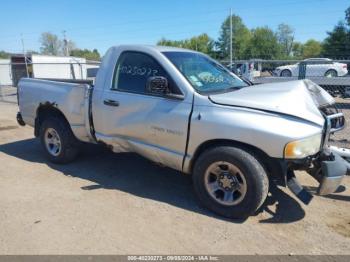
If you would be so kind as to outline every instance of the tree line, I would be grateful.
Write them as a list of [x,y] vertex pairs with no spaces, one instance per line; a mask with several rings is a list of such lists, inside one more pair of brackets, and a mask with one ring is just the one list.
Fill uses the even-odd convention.
[[[43,32],[39,39],[40,45],[41,43],[40,49],[40,53],[35,51],[27,51],[27,54],[41,54],[45,55],[64,56],[72,56],[86,58],[87,60],[98,61],[102,60],[100,54],[97,49],[90,50],[88,49],[82,49],[78,48],[74,42],[70,40],[61,39],[55,34],[48,32]],[[9,53],[4,51],[0,51],[0,58],[8,58],[12,55]]]
[[[249,30],[238,15],[232,15],[232,40],[233,60],[248,59],[301,59],[321,56],[336,59],[350,59],[350,6],[345,12],[345,20],[338,23],[331,32],[327,32],[327,37],[321,42],[313,39],[309,39],[304,43],[299,42],[294,39],[295,30],[290,26],[284,23],[280,24],[275,31],[267,26],[259,27]],[[205,33],[188,39],[180,40],[171,40],[163,38],[158,41],[157,45],[173,46],[196,50],[207,54],[217,59],[226,60],[230,59],[230,43],[231,41],[230,16],[228,16],[221,25],[219,38],[215,40],[210,37]]]
[[66,55],[85,58],[88,60],[100,61],[101,57],[97,49],[90,50],[88,49],[83,49],[77,48],[76,44],[71,40],[61,39],[56,35],[49,32],[45,32],[41,34],[40,40],[41,46],[40,48],[41,54],[50,55]]

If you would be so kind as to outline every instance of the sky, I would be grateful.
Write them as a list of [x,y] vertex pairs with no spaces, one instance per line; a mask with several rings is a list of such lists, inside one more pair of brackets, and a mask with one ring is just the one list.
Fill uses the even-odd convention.
[[62,38],[64,29],[68,39],[73,40],[78,48],[98,49],[102,55],[111,45],[126,44],[154,44],[163,37],[174,40],[182,39],[203,33],[207,33],[214,39],[218,38],[222,22],[229,14],[231,7],[233,13],[240,16],[247,27],[251,29],[260,26],[268,26],[275,30],[280,23],[290,24],[295,30],[295,40],[304,42],[310,39],[323,40],[327,35],[326,31],[331,31],[337,22],[345,18],[345,9],[350,6],[350,0],[224,0],[147,0],[143,1],[139,0],[55,0],[31,0],[1,0],[0,29],[0,50],[11,52],[22,52],[21,34],[23,37],[25,50],[34,50],[39,51],[40,45],[39,39],[42,32],[52,32]]

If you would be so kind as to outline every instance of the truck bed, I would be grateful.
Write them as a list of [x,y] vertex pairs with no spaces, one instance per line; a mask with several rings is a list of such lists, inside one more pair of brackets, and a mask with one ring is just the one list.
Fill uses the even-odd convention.
[[59,79],[55,81],[38,79],[22,78],[18,85],[18,100],[20,112],[25,123],[31,126],[35,126],[35,120],[39,107],[42,107],[46,105],[52,105],[61,111],[71,127],[76,137],[83,141],[90,141],[90,137],[86,128],[88,125],[88,101],[87,92],[90,87],[89,81]]

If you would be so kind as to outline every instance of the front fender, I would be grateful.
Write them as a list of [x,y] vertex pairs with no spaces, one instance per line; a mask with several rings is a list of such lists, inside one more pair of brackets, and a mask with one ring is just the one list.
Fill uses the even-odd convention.
[[187,159],[189,163],[194,154],[201,144],[211,140],[222,140],[235,141],[249,145],[259,149],[271,158],[282,159],[284,156],[284,147],[289,142],[317,134],[323,131],[323,127],[296,117],[278,114],[245,108],[222,106],[218,105],[212,106],[203,106],[199,105],[194,107],[191,122],[189,139],[188,144]]

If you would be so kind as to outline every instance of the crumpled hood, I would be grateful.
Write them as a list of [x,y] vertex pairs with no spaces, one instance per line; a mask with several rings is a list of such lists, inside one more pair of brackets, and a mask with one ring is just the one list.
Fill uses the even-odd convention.
[[223,105],[244,107],[285,114],[298,117],[320,125],[324,125],[324,119],[318,108],[325,106],[330,105],[335,103],[334,99],[324,90],[321,87],[309,80],[298,80],[296,81],[292,81],[257,85],[251,86],[227,93],[210,95],[209,98],[214,103]]

